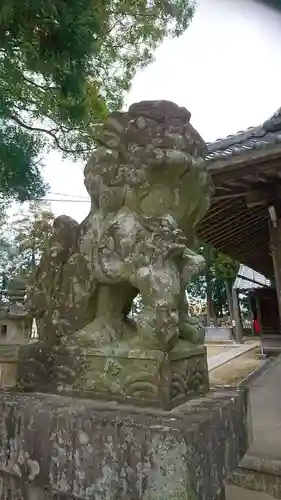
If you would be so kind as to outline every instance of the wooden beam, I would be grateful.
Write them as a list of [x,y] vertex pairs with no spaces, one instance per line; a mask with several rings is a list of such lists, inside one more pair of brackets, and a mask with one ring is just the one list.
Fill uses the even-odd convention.
[[[243,164],[240,166],[233,164],[231,166],[216,168],[213,165],[213,168],[207,166],[207,169],[211,175],[215,185],[219,185],[229,181],[240,180],[242,183],[244,179],[247,176],[252,179],[258,181],[260,175],[267,174],[265,173],[280,169],[281,165],[281,159],[270,162],[269,159],[260,163]],[[281,153],[281,147],[280,149],[280,155]]]
[[280,184],[280,176],[278,170],[275,169],[268,171],[266,174],[262,173],[259,174],[259,178],[261,182],[269,184],[273,182],[276,183]]
[[208,221],[209,221],[215,217],[220,213],[224,212],[227,207],[228,209],[230,205],[228,200],[221,203],[214,200],[214,202],[211,206],[209,210],[203,220],[203,222]]
[[224,242],[228,245],[235,245],[236,247],[237,242],[241,243],[247,242],[251,236],[251,235],[261,231],[264,232],[265,228],[256,223],[256,221],[252,220],[247,223],[243,223],[243,229],[238,223],[234,228],[227,231],[222,230],[219,234],[215,234],[214,236],[210,235],[208,239],[213,242],[213,246],[220,245]]
[[[262,273],[263,273],[265,269],[270,269],[270,275],[271,276],[273,275],[272,266],[268,264],[267,260],[256,254],[253,255],[251,248],[244,250],[239,253],[237,251],[233,253],[233,250],[229,250],[221,248],[221,252],[226,255],[240,263],[248,266]],[[268,276],[269,274],[265,274]]]
[[[233,226],[233,222],[243,220],[249,217],[249,214],[244,210],[237,213],[235,211],[230,217],[228,213],[224,213],[224,217],[221,217],[213,222],[213,224],[209,224],[205,226],[199,226],[198,234],[200,234],[200,236],[210,236],[215,232],[219,232],[218,228],[223,230],[230,225]],[[258,211],[257,215],[259,215],[260,210],[260,206]]]
[[[240,263],[244,264],[257,270],[265,269],[266,268],[270,267],[272,266],[268,266],[267,259],[253,252],[251,247],[246,248],[245,246],[244,249],[240,249],[238,253],[237,251],[233,252],[234,251],[230,249],[221,249],[221,252],[226,255],[230,257]],[[253,263],[258,264],[258,266],[253,267]]]
[[224,191],[230,192],[232,191],[232,187],[225,185],[220,185],[222,186],[218,186],[217,189]]
[[264,268],[271,268],[270,275],[272,275],[272,263],[269,254],[269,250],[267,245],[269,238],[266,224],[262,226],[256,227],[251,231],[248,231],[246,236],[239,234],[231,238],[231,237],[227,239],[223,237],[218,241],[214,242],[211,237],[205,240],[212,244],[220,251],[242,263],[249,265],[250,261],[259,263],[255,268],[262,273]]
[[234,201],[233,203],[228,202],[225,207],[225,210],[220,212],[220,216],[216,218],[214,213],[213,222],[210,222],[210,220],[205,218],[203,220],[198,226],[198,233],[202,233],[210,230],[211,227],[217,227],[217,226],[221,227],[224,222],[227,221],[237,220],[245,217],[243,215],[248,216],[252,214],[263,214],[264,211],[266,215],[268,213],[264,208],[259,206],[255,207],[251,210],[247,208],[245,204],[239,200],[238,203]]
[[227,185],[229,185],[234,188],[238,188],[237,187],[241,189],[241,188],[245,189],[249,189],[250,187],[249,183],[244,180],[244,177],[243,180],[229,180],[227,183]]
[[267,163],[274,164],[278,163],[279,167],[281,163],[281,148],[279,143],[269,149],[265,148],[261,150],[250,150],[244,153],[236,155],[230,155],[224,158],[219,158],[216,160],[211,161],[207,161],[207,170],[213,175],[224,170],[224,172],[228,172],[240,170],[245,170],[246,166],[250,166],[250,170],[253,171],[253,165],[259,165]]
[[[239,249],[243,250],[245,247],[253,252],[257,252],[262,255],[264,248],[264,244],[266,245],[266,236],[268,241],[269,237],[266,231],[266,226],[262,227],[255,227],[252,231],[248,231],[247,235],[243,234],[239,234],[234,238],[224,240],[227,242],[223,246],[228,249],[234,247],[236,252],[239,252],[238,248]],[[266,253],[268,252],[268,246],[266,246]],[[253,240],[253,238],[256,234],[256,236]]]
[[[267,216],[259,217],[255,215],[245,218],[244,220],[238,219],[236,224],[230,224],[229,228],[222,225],[220,230],[214,230],[214,237],[211,236],[212,232],[209,232],[209,238],[214,246],[223,238],[225,240],[232,239],[240,236],[244,239],[248,237],[255,229],[255,228],[260,229],[260,225],[263,221],[267,221]],[[259,223],[258,227],[255,225]]]
[[267,183],[272,182],[272,177],[271,180],[269,175],[261,174],[260,172],[259,177],[259,181],[263,183]]
[[246,195],[246,204],[248,208],[251,208],[260,205],[268,206],[268,205],[277,201],[281,198],[281,185],[274,185],[268,186],[268,188],[258,190],[254,190],[250,192]]
[[241,191],[239,192],[226,194],[222,195],[218,194],[215,193],[214,198],[218,201],[226,200],[230,200],[238,198],[244,198],[247,194],[247,192],[245,191]]
[[244,197],[249,200],[249,205],[251,208],[251,198],[255,198],[257,197],[266,199],[265,203],[277,199],[281,197],[281,186],[280,179],[267,177],[267,184],[259,178],[259,181],[255,180],[254,182],[245,184],[241,183],[241,189],[237,188],[238,184],[236,183],[226,184],[234,187],[227,192],[219,185],[216,187],[214,198],[216,201]]
[[274,226],[269,216],[269,224],[270,242],[271,250],[274,272],[276,287],[278,303],[279,317],[279,325],[281,325],[281,223],[280,218]]
[[245,239],[235,240],[231,242],[228,241],[227,244],[217,244],[216,248],[227,255],[230,255],[237,260],[243,264],[243,259],[254,260],[258,258],[260,262],[268,261],[269,257],[267,247],[263,248],[261,252],[260,248],[262,245],[261,241],[264,241],[264,237],[263,233],[256,232],[252,237],[252,239],[245,241]]

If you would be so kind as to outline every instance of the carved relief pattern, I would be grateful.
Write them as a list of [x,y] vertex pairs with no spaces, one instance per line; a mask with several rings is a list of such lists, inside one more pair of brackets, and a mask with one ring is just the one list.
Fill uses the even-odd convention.
[[202,356],[196,356],[182,360],[173,363],[172,368],[173,369],[171,384],[171,396],[172,400],[176,400],[185,397],[186,399],[190,399],[196,395],[204,394],[208,388],[208,378],[207,373],[208,373],[206,357],[201,355]]

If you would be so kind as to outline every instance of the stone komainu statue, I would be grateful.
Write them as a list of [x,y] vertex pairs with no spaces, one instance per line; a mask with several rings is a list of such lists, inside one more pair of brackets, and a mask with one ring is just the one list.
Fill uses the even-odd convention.
[[[168,101],[151,101],[132,105],[127,112],[111,114],[99,133],[98,140],[99,146],[93,153],[84,170],[86,187],[91,199],[91,208],[88,217],[80,224],[65,216],[58,217],[54,224],[53,233],[36,273],[35,282],[29,294],[29,306],[37,320],[40,341],[50,345],[60,343],[64,345],[73,344],[89,348],[125,342],[133,348],[159,349],[168,353],[180,338],[195,344],[201,342],[200,330],[193,319],[189,317],[185,297],[186,284],[204,263],[202,258],[191,250],[195,226],[208,210],[212,188],[209,177],[205,170],[204,158],[206,151],[205,143],[190,123],[190,112]],[[143,308],[134,325],[128,318],[132,302],[137,293],[142,294]]]

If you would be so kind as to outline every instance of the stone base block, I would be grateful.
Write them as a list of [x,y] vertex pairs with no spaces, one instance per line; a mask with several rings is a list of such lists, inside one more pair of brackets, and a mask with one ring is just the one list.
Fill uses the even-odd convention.
[[229,341],[234,340],[233,328],[229,327],[206,327],[205,330],[205,340],[206,342],[211,341]]
[[23,344],[1,344],[0,347],[0,360],[4,362],[8,362],[17,361],[20,349],[23,347]]
[[252,456],[247,454],[243,459],[233,474],[230,481],[231,484],[249,491],[250,490],[262,493],[270,496],[265,498],[276,498],[281,499],[281,461],[271,459]]
[[18,344],[13,345],[9,344],[2,344],[0,347],[0,389],[15,387],[16,383],[17,367],[18,355],[20,348],[23,346]]
[[157,409],[136,407],[111,403],[104,403],[59,396],[15,394],[0,393],[0,441],[3,445],[0,450],[0,500],[34,499],[39,500],[95,500],[214,500],[219,497],[228,478],[246,452],[248,446],[247,427],[247,391],[223,390],[185,404],[169,412]]
[[17,366],[17,362],[15,361],[5,361],[3,362],[0,358],[0,389],[10,388],[15,387],[16,383]]
[[83,369],[77,377],[70,391],[76,390],[96,399],[111,400],[126,403],[131,403],[144,406],[156,406],[168,410],[191,399],[206,394],[209,388],[208,372],[206,350],[204,346],[187,348],[182,340],[169,354],[157,350],[129,349],[127,345],[109,346],[99,349],[91,349],[83,354]]
[[[26,368],[24,376],[21,376],[22,387],[26,389],[33,376],[34,383],[31,390],[58,392],[63,394],[133,404],[144,406],[156,406],[168,410],[191,399],[205,395],[209,388],[209,383],[206,350],[204,346],[196,347],[184,341],[180,341],[173,350],[167,353],[156,350],[148,350],[131,347],[126,343],[111,344],[98,349],[94,348],[83,349],[76,346],[69,348],[59,357],[54,367],[57,379],[57,387],[49,387],[50,378],[52,367],[42,369],[42,380],[40,381],[39,371],[43,350],[42,345],[36,355],[36,346],[28,346],[29,353],[25,359],[21,358],[20,364],[25,363]],[[36,375],[32,373],[35,369]],[[50,359],[50,355],[45,357]]]

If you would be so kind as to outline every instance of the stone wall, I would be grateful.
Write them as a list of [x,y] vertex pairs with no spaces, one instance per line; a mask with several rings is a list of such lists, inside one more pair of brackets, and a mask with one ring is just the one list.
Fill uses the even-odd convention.
[[0,393],[0,500],[200,500],[211,500],[217,498],[231,473],[245,453],[248,447],[247,426],[248,416],[247,393],[243,391],[223,391],[211,394],[203,399],[195,400],[169,412],[159,410],[132,407],[110,403],[100,403],[57,396]]
[[206,333],[205,337],[205,341],[227,341],[234,340],[233,329],[230,327],[206,327],[205,331]]

